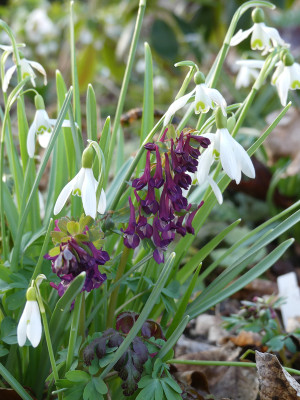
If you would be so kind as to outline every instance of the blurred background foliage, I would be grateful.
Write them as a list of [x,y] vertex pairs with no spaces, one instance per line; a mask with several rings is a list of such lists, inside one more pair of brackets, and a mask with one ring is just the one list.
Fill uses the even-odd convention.
[[[183,68],[175,68],[174,63],[183,60],[194,60],[206,74],[219,51],[234,11],[244,2],[236,0],[148,0],[133,73],[124,111],[143,107],[144,53],[144,40],[150,44],[153,58],[153,81],[156,111],[163,113],[174,98],[187,71]],[[82,95],[83,111],[87,85],[91,82],[94,86],[102,122],[107,115],[114,115],[123,76],[138,7],[138,0],[75,0],[75,28],[79,82]],[[299,142],[299,112],[295,108],[290,119],[285,121],[276,143],[257,153],[256,165],[257,179],[252,183],[245,181],[238,187],[232,184],[226,194],[224,205],[216,209],[207,228],[196,245],[195,251],[209,236],[213,236],[226,225],[241,216],[249,225],[240,229],[251,229],[257,224],[299,199],[300,187],[300,148],[283,151],[283,144],[290,141],[289,134],[293,129],[294,141]],[[67,84],[71,85],[69,38],[69,1],[11,0],[1,2],[0,10],[1,16],[13,29],[19,42],[27,43],[24,52],[26,58],[38,61],[47,69],[49,85],[38,89],[45,98],[50,113],[56,109],[55,85],[55,70],[60,69]],[[281,108],[275,88],[268,83],[258,95],[239,134],[240,141],[247,149],[266,126],[266,120],[271,113]],[[273,1],[277,7],[276,11],[266,13],[266,23],[279,29],[281,35],[290,45],[296,61],[300,62],[300,0]],[[249,51],[249,39],[236,48],[231,49],[220,78],[218,87],[229,103],[243,101],[250,88],[235,89],[235,77],[237,72],[236,59],[260,57],[258,53]],[[123,124],[125,143],[125,157],[135,152],[139,143],[140,121],[135,121],[134,112],[129,124]],[[248,29],[252,24],[251,15],[248,11],[241,19],[237,28]],[[300,104],[295,90],[290,96],[296,106]],[[300,226],[292,233],[300,242]],[[291,174],[285,173],[293,161],[296,165]],[[0,36],[0,44],[8,43],[3,31]]]

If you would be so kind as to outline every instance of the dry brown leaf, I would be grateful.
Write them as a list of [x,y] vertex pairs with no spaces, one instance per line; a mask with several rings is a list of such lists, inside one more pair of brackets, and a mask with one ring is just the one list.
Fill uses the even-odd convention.
[[256,350],[256,362],[260,387],[260,400],[296,400],[300,399],[300,385],[288,372],[283,369],[276,356],[268,353],[261,353]]
[[237,335],[239,336],[230,336],[229,339],[230,340],[237,346],[241,347],[248,346],[257,346],[257,347],[261,345],[261,338],[259,334],[254,332],[248,331],[242,331]]

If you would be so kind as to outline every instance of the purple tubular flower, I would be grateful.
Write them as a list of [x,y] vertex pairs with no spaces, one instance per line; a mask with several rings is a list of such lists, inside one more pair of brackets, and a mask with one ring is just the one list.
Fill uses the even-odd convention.
[[167,127],[164,131],[162,136],[160,140],[158,141],[163,142],[166,140],[166,135],[168,131],[168,129]]
[[141,205],[146,214],[150,215],[151,214],[156,214],[159,208],[159,205],[155,197],[155,192],[154,187],[149,185],[148,188],[148,192],[146,197],[145,200],[141,200]]
[[172,167],[174,171],[174,172],[179,173],[183,173],[181,172],[187,171],[186,170],[185,166],[180,164],[178,159],[176,155],[173,146],[174,148],[174,142],[172,138],[171,140],[171,155]]
[[153,256],[155,260],[158,264],[160,264],[164,262],[164,252],[166,251],[168,244],[173,240],[164,240],[160,238],[159,232],[157,228],[158,222],[157,224],[158,217],[155,217],[153,223],[153,242],[156,247],[154,251]]
[[150,178],[149,185],[158,189],[159,188],[163,185],[164,181],[163,177],[163,173],[162,168],[161,159],[158,146],[156,144],[156,170],[154,176]]
[[173,209],[171,202],[168,196],[167,195],[166,185],[165,184],[161,195],[161,196],[159,208],[159,218],[164,221],[167,222],[171,221],[174,218]]
[[207,138],[201,137],[203,136],[189,135],[190,138],[196,141],[200,144],[201,147],[206,148],[210,145],[210,140]]
[[199,209],[204,203],[203,200],[199,205],[196,210],[192,211],[189,215],[186,222],[186,229],[188,233],[193,234],[195,233],[194,230],[193,226],[192,228],[192,223],[195,215]]
[[183,132],[181,132],[180,137],[179,137],[177,145],[175,149],[175,153],[180,155],[184,153],[184,148],[183,150],[184,145],[183,138]]
[[182,236],[185,236],[186,234],[186,229],[182,224],[185,216],[183,215],[179,217],[174,217],[176,218],[172,221],[171,226],[172,229],[176,230],[176,232]]
[[151,152],[149,151],[147,151],[146,162],[145,169],[143,175],[139,178],[134,179],[132,183],[132,185],[135,189],[140,190],[145,187],[148,183],[151,177],[150,170],[150,158]]
[[192,177],[191,179],[190,175],[186,174],[182,172],[183,173],[177,174],[174,177],[174,182],[182,188],[186,190],[188,189],[192,182]]
[[121,229],[121,230],[124,234],[124,243],[126,247],[135,249],[139,244],[140,240],[139,236],[135,233],[136,227],[137,226],[135,216],[135,210],[131,199],[129,196],[130,216],[128,226],[126,230]]
[[200,156],[200,152],[199,149],[197,149],[191,146],[190,143],[190,138],[188,135],[187,137],[183,148],[184,154],[188,154],[192,157],[196,159]]
[[170,171],[169,159],[167,154],[165,152],[165,166],[166,182],[165,186],[170,200],[175,201],[182,197],[182,191],[178,184],[177,186],[172,178]]
[[141,215],[140,214],[139,219],[137,225],[136,231],[138,235],[142,240],[145,238],[151,238],[153,231],[153,229],[151,225],[147,223],[147,218]]

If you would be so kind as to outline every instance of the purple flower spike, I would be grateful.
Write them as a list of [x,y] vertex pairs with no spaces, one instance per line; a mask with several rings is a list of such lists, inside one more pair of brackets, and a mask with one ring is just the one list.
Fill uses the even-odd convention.
[[196,233],[194,231],[194,228],[192,226],[192,222],[194,218],[195,215],[199,209],[204,203],[203,201],[202,201],[197,208],[197,209],[190,213],[187,219],[186,224],[186,229],[188,233],[192,234]]
[[135,189],[140,190],[145,187],[148,183],[151,177],[150,170],[150,158],[151,152],[149,151],[147,151],[146,164],[145,168],[144,173],[140,178],[137,178],[133,180],[132,185]]
[[130,216],[128,226],[126,230],[121,229],[121,230],[124,234],[124,243],[126,247],[135,249],[139,244],[140,240],[139,236],[135,233],[136,228],[135,211],[131,198],[129,196]]
[[151,179],[150,177],[149,185],[158,189],[159,188],[163,185],[164,182],[163,175],[161,160],[161,159],[158,146],[156,144],[156,162],[157,160],[156,166],[156,170],[154,175]]

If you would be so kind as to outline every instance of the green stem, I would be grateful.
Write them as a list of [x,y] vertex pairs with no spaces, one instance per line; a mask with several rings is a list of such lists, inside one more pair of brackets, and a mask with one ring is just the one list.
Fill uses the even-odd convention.
[[[206,361],[199,360],[201,361],[191,360],[170,359],[166,362],[169,364],[182,364],[189,365],[210,366],[227,366],[246,367],[250,367],[254,368],[256,367],[256,363],[248,362],[240,362],[218,361],[210,361],[204,360]],[[292,374],[299,375],[300,375],[300,371],[298,370],[286,367],[281,367],[283,368],[288,372]]]
[[[117,286],[114,290],[111,295],[108,309],[107,322],[107,328],[109,328],[113,326],[115,312],[117,301],[119,290],[119,286]],[[126,266],[128,258],[130,252],[130,248],[124,247],[124,249],[116,275],[115,281],[117,281],[123,276]]]
[[[57,368],[54,355],[53,349],[51,341],[50,333],[47,319],[44,306],[43,304],[43,300],[40,294],[39,289],[37,289],[36,292],[38,302],[41,314],[43,324],[48,351],[50,361],[55,381],[55,383],[58,381],[59,377]],[[58,394],[58,400],[62,400],[62,398],[61,394]]]
[[84,293],[80,293],[76,299],[74,308],[70,332],[68,347],[68,350],[66,362],[66,373],[70,368],[72,364],[77,337],[78,327],[79,325],[80,313],[82,302],[82,300]]
[[46,234],[38,260],[32,276],[30,280],[30,282],[33,280],[35,280],[37,276],[41,273],[41,269],[42,263],[44,259],[44,256],[46,252],[48,245],[52,228],[53,228],[53,220],[51,217]]
[[104,188],[106,187],[108,179],[108,175],[110,170],[112,160],[112,156],[115,149],[115,144],[117,135],[120,125],[120,120],[123,110],[128,87],[131,74],[137,46],[140,34],[143,19],[146,6],[146,0],[140,0],[138,13],[135,27],[133,37],[131,44],[127,63],[123,80],[120,94],[117,106],[114,124],[110,143],[105,177],[104,182]]

